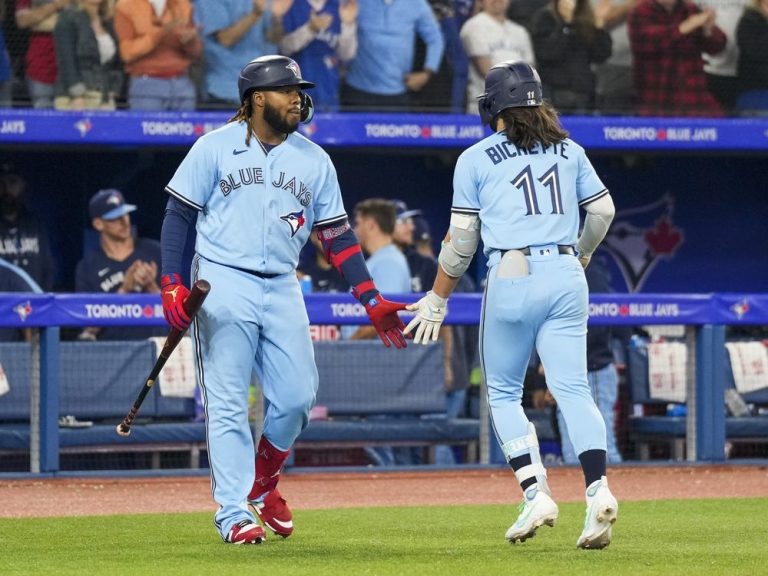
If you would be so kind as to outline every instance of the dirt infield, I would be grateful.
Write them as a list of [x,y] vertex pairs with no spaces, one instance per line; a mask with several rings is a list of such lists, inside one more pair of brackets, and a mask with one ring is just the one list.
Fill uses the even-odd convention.
[[[285,473],[281,482],[281,490],[295,509],[310,509],[344,507],[513,503],[521,496],[511,471],[501,469],[488,470],[404,472],[325,473],[321,474]],[[0,481],[0,517],[60,516],[176,512],[214,512],[216,507],[210,495],[210,483],[207,477],[165,477],[161,478],[106,478]],[[611,469],[609,479],[613,491],[620,500],[637,500],[728,497],[768,497],[768,466],[724,466],[707,466],[619,467]],[[550,486],[559,502],[582,501],[584,488],[580,470],[573,468],[554,468],[549,471]]]

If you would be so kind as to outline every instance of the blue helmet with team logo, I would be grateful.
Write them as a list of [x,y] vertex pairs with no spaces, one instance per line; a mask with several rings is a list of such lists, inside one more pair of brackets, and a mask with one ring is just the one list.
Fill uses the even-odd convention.
[[494,65],[488,72],[485,79],[485,93],[478,97],[478,107],[482,123],[489,125],[494,129],[493,122],[500,112],[508,108],[540,106],[543,102],[542,87],[540,78],[537,71],[527,63],[519,61],[508,61]]
[[[301,89],[313,88],[315,84],[301,78],[301,71],[297,63],[289,57],[277,55],[267,55],[255,59],[250,62],[241,70],[238,81],[239,94],[241,102],[245,101],[253,91],[274,89],[284,87],[295,86]],[[308,95],[302,92],[301,117],[304,124],[311,120],[314,110],[312,100]]]

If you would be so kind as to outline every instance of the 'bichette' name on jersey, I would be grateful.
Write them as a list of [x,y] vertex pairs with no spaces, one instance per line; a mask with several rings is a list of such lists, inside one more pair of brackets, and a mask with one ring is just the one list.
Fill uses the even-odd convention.
[[532,148],[526,150],[517,146],[508,140],[505,140],[492,147],[485,149],[485,152],[493,163],[495,165],[505,160],[521,156],[541,154],[547,154],[558,155],[564,159],[568,159],[566,152],[568,145],[568,141],[561,141],[551,146],[547,146],[537,142]]

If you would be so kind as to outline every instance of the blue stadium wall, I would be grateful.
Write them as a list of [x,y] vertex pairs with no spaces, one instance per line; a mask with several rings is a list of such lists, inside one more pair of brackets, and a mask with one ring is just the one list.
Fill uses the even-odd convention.
[[[735,142],[713,147],[690,145],[668,150],[642,139],[615,149],[599,145],[587,146],[596,169],[614,196],[618,213],[610,236],[601,252],[613,271],[613,285],[617,291],[662,292],[699,292],[722,291],[764,292],[768,290],[768,266],[765,251],[768,204],[765,185],[768,145],[761,142],[748,146],[739,145],[737,131]],[[28,206],[44,220],[52,238],[58,265],[57,286],[59,290],[72,290],[74,267],[81,256],[90,226],[87,214],[87,199],[99,188],[114,187],[121,189],[129,201],[140,206],[133,219],[140,235],[158,238],[166,199],[164,188],[190,144],[143,145],[129,140],[122,144],[119,133],[112,133],[109,145],[69,144],[52,133],[50,142],[0,138],[0,163],[10,163],[29,180]],[[350,213],[357,201],[374,196],[404,199],[411,207],[423,210],[432,227],[436,248],[447,227],[451,197],[452,172],[455,160],[465,143],[438,142],[431,146],[376,146],[365,140],[358,145],[325,145],[336,165],[347,209]],[[743,133],[745,139],[754,144],[754,134]],[[482,275],[482,262],[480,258],[476,273]]]

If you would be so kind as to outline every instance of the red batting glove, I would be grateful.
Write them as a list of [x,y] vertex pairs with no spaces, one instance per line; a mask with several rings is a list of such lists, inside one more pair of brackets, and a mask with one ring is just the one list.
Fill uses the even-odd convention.
[[398,350],[407,346],[405,338],[402,333],[405,328],[404,324],[397,314],[398,311],[405,310],[406,305],[402,303],[388,301],[381,296],[381,294],[377,294],[375,297],[371,298],[365,306],[366,311],[370,318],[371,322],[385,346],[388,347],[393,343]]
[[183,306],[190,293],[189,289],[184,286],[179,275],[174,273],[162,276],[161,281],[161,296],[164,316],[169,325],[175,329],[184,332],[189,326],[191,321],[189,316]]

